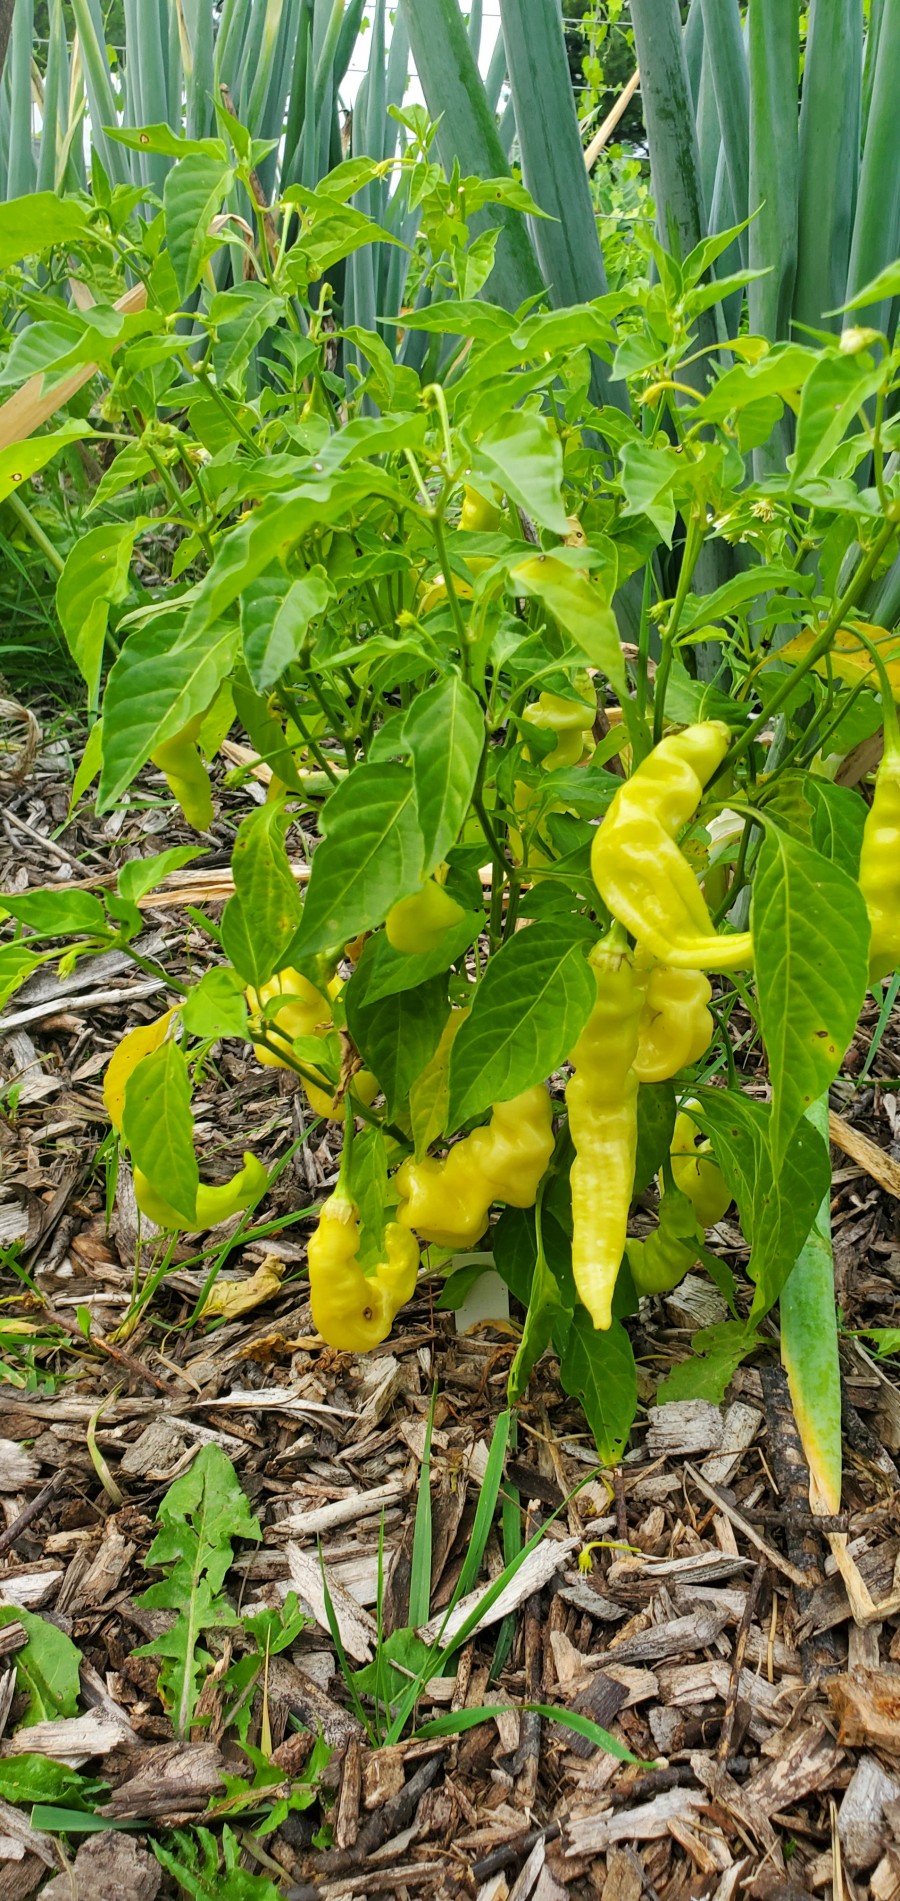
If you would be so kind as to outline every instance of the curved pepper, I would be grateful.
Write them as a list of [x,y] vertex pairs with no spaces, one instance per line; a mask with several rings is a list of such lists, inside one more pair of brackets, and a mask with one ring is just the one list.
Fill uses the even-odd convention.
[[708,1006],[712,993],[711,986],[703,971],[680,970],[657,964],[651,968],[638,1034],[638,1048],[634,1066],[639,1082],[647,1083],[664,1081],[698,1061],[708,1048],[713,1035],[714,1023]]
[[866,903],[871,929],[869,956],[869,978],[874,982],[889,974],[900,961],[900,737],[895,706],[885,680],[882,692],[884,711],[884,752],[876,777],[873,801],[865,821],[859,869],[859,885]]
[[495,1200],[521,1209],[532,1205],[553,1151],[552,1105],[545,1085],[535,1086],[509,1101],[494,1105],[488,1126],[477,1129],[454,1146],[442,1161],[428,1156],[418,1163],[411,1157],[397,1170],[396,1185],[403,1198],[396,1217],[404,1227],[415,1230],[424,1240],[445,1248],[471,1248],[484,1231],[490,1206]]
[[694,815],[706,783],[729,749],[729,730],[723,722],[708,720],[664,738],[618,790],[596,832],[592,848],[592,872],[598,891],[612,914],[661,962],[680,969],[740,969],[753,961],[751,933],[717,934],[695,875],[676,842],[677,835]]
[[393,1221],[385,1229],[386,1260],[370,1274],[363,1273],[358,1260],[360,1234],[357,1207],[338,1191],[324,1205],[308,1246],[311,1306],[315,1326],[325,1343],[342,1351],[367,1352],[387,1338],[397,1311],[411,1298],[416,1286],[419,1251],[413,1236]]
[[134,1188],[137,1205],[142,1214],[164,1229],[198,1231],[210,1228],[249,1206],[263,1194],[268,1184],[268,1174],[261,1162],[249,1152],[245,1152],[243,1167],[226,1183],[211,1185],[200,1183],[198,1188],[194,1222],[188,1223],[155,1188],[140,1169],[134,1168]]
[[577,1291],[596,1328],[607,1330],[611,1324],[613,1292],[625,1248],[637,1150],[637,1078],[634,1068],[646,978],[638,969],[621,931],[615,927],[590,954],[598,991],[593,1011],[570,1057],[575,1070],[566,1087],[570,1134],[576,1152],[570,1175],[573,1221],[573,1270]]
[[643,1241],[630,1241],[626,1252],[637,1292],[642,1295],[659,1294],[674,1289],[696,1263],[706,1229],[720,1222],[731,1202],[731,1194],[712,1154],[711,1147],[686,1109],[677,1115],[670,1146],[673,1187],[662,1192],[657,1228]]
[[213,808],[209,777],[196,744],[206,716],[205,711],[193,718],[174,736],[158,745],[150,755],[151,760],[163,773],[169,788],[189,823],[199,831],[207,831],[213,822]]
[[388,941],[396,951],[408,954],[421,954],[435,949],[440,945],[447,931],[459,923],[465,915],[464,908],[448,893],[437,879],[432,877],[413,895],[394,904],[388,913],[385,928]]

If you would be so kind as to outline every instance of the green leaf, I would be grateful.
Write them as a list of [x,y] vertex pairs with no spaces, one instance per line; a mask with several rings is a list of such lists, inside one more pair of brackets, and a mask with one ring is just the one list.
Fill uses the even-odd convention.
[[[98,1788],[95,1780],[82,1777],[65,1764],[43,1754],[23,1753],[0,1761],[0,1799],[23,1806],[41,1802],[72,1803],[85,1798]],[[9,1606],[10,1617],[6,1621],[26,1621],[13,1606]]]
[[638,1092],[638,1145],[632,1197],[641,1194],[648,1188],[669,1152],[676,1113],[675,1089],[671,1081],[653,1084],[640,1084]]
[[55,247],[66,247],[80,238],[87,230],[91,208],[86,201],[60,196],[54,191],[43,191],[16,198],[0,205],[0,269],[6,269],[24,257],[35,255]]
[[[833,1514],[841,1510],[842,1450],[842,1396],[837,1324],[834,1265],[831,1237],[830,1181],[814,1222],[780,1293],[780,1324],[782,1361],[787,1374],[793,1411],[810,1473],[812,1491],[819,1509]],[[825,1144],[828,1138],[828,1099],[824,1095],[812,1108],[808,1117]]]
[[2,905],[4,910],[43,936],[59,936],[80,933],[103,936],[108,929],[105,911],[99,899],[90,892],[36,889],[20,895],[3,894]]
[[498,1101],[506,1101],[545,1079],[566,1059],[587,1021],[596,997],[596,983],[585,954],[592,934],[582,919],[535,922],[529,929],[515,934],[490,960],[469,1015],[454,1042],[450,1064],[449,1126],[454,1128]]
[[43,1721],[71,1717],[77,1714],[80,1683],[81,1654],[68,1636],[54,1625],[15,1604],[0,1605],[0,1628],[13,1622],[21,1623],[28,1635],[28,1641],[14,1656],[17,1678],[17,1690],[27,1696],[27,1704],[21,1724],[28,1726]]
[[737,1368],[760,1343],[755,1327],[744,1321],[727,1320],[696,1333],[692,1339],[692,1355],[678,1364],[657,1387],[655,1398],[657,1404],[698,1399],[706,1400],[717,1405],[721,1403]]
[[244,658],[254,687],[262,694],[273,686],[300,652],[311,621],[323,612],[334,597],[334,589],[322,567],[315,567],[293,582],[282,572],[261,576],[246,589],[241,602]]
[[161,742],[177,735],[197,714],[205,712],[234,659],[239,637],[237,625],[205,625],[192,635],[181,616],[162,628],[149,625],[130,634],[109,675],[103,702],[103,759],[97,805],[99,813],[110,809]]
[[550,430],[545,419],[530,412],[517,410],[502,416],[487,429],[478,442],[473,463],[474,470],[499,486],[532,517],[538,525],[564,537],[569,533],[568,521],[562,498],[563,457],[560,441]]
[[366,998],[369,1003],[394,993],[418,988],[430,978],[448,970],[470,947],[485,925],[484,912],[466,911],[458,923],[447,931],[443,940],[433,951],[418,953],[397,952],[390,944],[385,935],[379,934],[367,944]]
[[298,956],[309,957],[381,923],[393,903],[419,889],[423,880],[423,844],[417,816],[414,779],[408,769],[395,764],[358,765],[330,797],[321,814],[322,841],[315,851],[300,931],[294,949]]
[[387,1156],[384,1136],[381,1129],[369,1126],[355,1136],[352,1146],[347,1192],[359,1209],[361,1236],[357,1258],[364,1272],[385,1260],[384,1236],[389,1198]]
[[509,1371],[507,1391],[509,1406],[515,1406],[524,1394],[534,1367],[542,1356],[561,1320],[570,1316],[572,1310],[565,1307],[559,1285],[542,1248],[537,1255],[530,1289],[525,1323],[520,1341]]
[[530,558],[510,570],[510,581],[515,590],[538,598],[560,626],[578,645],[589,661],[604,673],[622,699],[626,698],[627,688],[624,662],[616,618],[607,596],[595,582],[552,555],[541,554]]
[[620,1320],[614,1319],[609,1330],[595,1330],[586,1311],[580,1304],[575,1309],[560,1362],[560,1378],[565,1391],[580,1399],[602,1463],[606,1465],[617,1464],[622,1457],[637,1407],[637,1380],[633,1352],[628,1335]]
[[177,161],[166,175],[163,197],[166,238],[180,298],[185,300],[195,288],[200,279],[208,237],[208,228],[232,182],[232,171],[221,158],[204,152],[192,152]]
[[174,1847],[164,1847],[154,1839],[150,1844],[159,1863],[173,1878],[181,1892],[191,1897],[191,1901],[281,1901],[281,1892],[268,1876],[249,1872],[239,1867],[237,1859],[241,1851],[241,1841],[225,1824],[222,1834],[225,1867],[220,1870],[218,1841],[210,1831],[197,1825],[191,1833],[175,1830],[168,1839]]
[[793,484],[818,473],[839,444],[868,398],[874,394],[883,378],[883,366],[874,366],[870,354],[848,355],[826,348],[814,365],[804,385],[797,422],[794,456],[788,460]]
[[856,792],[810,774],[806,775],[804,791],[813,808],[812,841],[815,849],[827,859],[838,866],[854,881],[858,878],[862,839],[868,808],[865,802]]
[[867,986],[869,926],[865,904],[858,886],[845,871],[769,823],[762,841],[753,888],[752,927],[754,940],[760,1024],[769,1059],[773,1096],[770,1142],[776,1169],[804,1112],[835,1078],[854,1030]]
[[811,1226],[831,1176],[828,1149],[806,1118],[800,1121],[779,1165],[774,1165],[770,1145],[771,1107],[739,1093],[703,1088],[696,1092],[698,1123],[712,1138],[716,1159],[739,1208],[742,1227],[751,1247],[750,1274],[756,1285],[752,1314],[754,1322],[773,1306]]
[[194,1150],[190,1083],[185,1059],[178,1045],[170,1040],[139,1062],[126,1083],[123,1114],[123,1135],[135,1165],[189,1226],[195,1218],[199,1172]]
[[403,737],[410,755],[424,853],[422,876],[430,875],[456,842],[469,807],[485,742],[484,716],[478,698],[457,674],[438,682],[415,699],[403,725]]
[[237,971],[228,966],[213,966],[205,972],[197,984],[188,991],[182,1006],[182,1020],[187,1033],[205,1040],[223,1037],[246,1038],[248,1033],[248,1013],[244,993],[244,981]]
[[438,975],[417,988],[367,1002],[365,987],[365,954],[344,993],[349,1031],[369,1067],[374,1071],[386,1096],[388,1118],[392,1119],[405,1105],[410,1089],[435,1052],[447,1017],[447,978]]
[[128,524],[109,524],[90,530],[75,541],[57,585],[56,598],[57,612],[69,650],[87,685],[90,708],[95,707],[98,696],[104,644],[111,605],[121,603],[127,596],[129,569],[136,527]]
[[119,893],[130,903],[137,904],[141,898],[157,888],[168,874],[183,867],[202,854],[202,847],[173,847],[149,857],[128,860],[120,869],[118,877]]
[[18,942],[0,947],[0,1008],[3,1008],[9,999],[43,961],[41,955],[35,953],[23,944]]
[[301,900],[287,856],[284,839],[286,819],[279,806],[267,804],[250,813],[240,824],[232,855],[232,872],[236,888],[222,915],[222,943],[226,953],[246,983],[258,988],[288,961],[288,950],[301,919]]
[[655,448],[637,437],[627,442],[621,452],[622,486],[626,504],[622,516],[645,516],[651,522],[666,545],[670,545],[675,521],[676,510],[671,491],[673,482],[682,475],[682,466],[673,450]]
[[74,418],[67,419],[57,431],[16,443],[0,452],[0,501],[4,500],[25,481],[47,465],[58,452],[73,441],[94,434],[89,425]]
[[226,1627],[238,1622],[232,1606],[219,1594],[232,1560],[232,1540],[237,1537],[258,1541],[262,1534],[229,1460],[216,1444],[204,1445],[187,1473],[171,1485],[156,1514],[160,1528],[147,1555],[146,1565],[168,1567],[168,1576],[145,1591],[139,1601],[143,1606],[177,1611],[173,1626],[135,1654],[163,1657],[160,1686],[172,1712],[177,1735],[188,1734],[198,1691],[198,1677],[205,1658],[198,1648],[202,1630]]

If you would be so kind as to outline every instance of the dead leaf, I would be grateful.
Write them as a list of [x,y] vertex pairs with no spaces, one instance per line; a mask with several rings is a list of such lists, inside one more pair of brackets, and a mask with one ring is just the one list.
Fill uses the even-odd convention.
[[234,1319],[253,1310],[279,1292],[286,1264],[276,1255],[267,1254],[252,1276],[237,1281],[219,1279],[211,1289],[201,1310],[201,1318],[216,1316]]

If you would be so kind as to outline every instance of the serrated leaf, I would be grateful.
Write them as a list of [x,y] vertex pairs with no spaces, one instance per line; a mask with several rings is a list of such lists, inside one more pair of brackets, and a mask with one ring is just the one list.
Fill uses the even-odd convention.
[[168,249],[180,297],[185,300],[195,288],[200,278],[210,222],[230,187],[232,174],[229,166],[217,155],[194,151],[179,159],[167,173],[163,193],[164,218]]
[[97,805],[98,812],[107,811],[124,792],[157,745],[178,733],[198,714],[206,710],[233,661],[240,636],[236,625],[206,625],[191,635],[182,619],[163,628],[148,626],[130,634],[111,671],[103,700],[103,759]]
[[593,934],[581,919],[538,922],[516,934],[490,960],[467,1019],[454,1042],[450,1067],[449,1127],[454,1128],[498,1101],[506,1101],[547,1078],[566,1059],[587,1021],[596,998],[596,982],[585,955]]
[[560,626],[578,645],[588,660],[605,674],[621,699],[627,694],[625,669],[617,622],[608,598],[596,583],[552,555],[541,554],[529,558],[510,570],[510,580],[516,591],[538,598]]
[[334,597],[334,590],[323,568],[314,568],[294,581],[282,572],[261,576],[246,589],[241,602],[244,657],[251,680],[258,692],[264,693],[275,684],[300,651],[311,620],[322,613]]
[[776,1170],[805,1111],[832,1083],[854,1031],[867,986],[869,926],[865,904],[857,884],[842,869],[770,824],[766,829],[754,878],[752,916],[760,1025],[769,1060],[773,1097],[769,1141]]
[[404,721],[403,736],[411,758],[419,822],[423,843],[423,877],[431,874],[457,840],[467,814],[485,742],[484,715],[476,695],[455,673],[429,688],[415,699]]
[[192,1718],[202,1663],[212,1661],[197,1651],[202,1630],[232,1625],[238,1620],[232,1606],[219,1595],[232,1559],[232,1541],[236,1536],[258,1541],[262,1533],[227,1457],[215,1443],[203,1446],[188,1472],[171,1486],[162,1501],[157,1515],[160,1528],[147,1555],[146,1564],[171,1567],[166,1577],[147,1590],[138,1602],[149,1607],[175,1610],[178,1614],[171,1628],[135,1654],[163,1656],[160,1684],[171,1707],[177,1734],[186,1736]]
[[394,902],[413,893],[422,885],[423,843],[417,815],[414,780],[407,768],[391,764],[358,765],[330,797],[320,817],[323,839],[315,851],[300,931],[294,948],[297,956],[310,957],[381,923]]
[[178,1045],[169,1041],[143,1058],[126,1081],[122,1117],[122,1130],[134,1164],[190,1227],[195,1218],[199,1172],[193,1145],[193,1123],[190,1084],[186,1062]]
[[621,1460],[637,1408],[637,1378],[633,1352],[628,1335],[620,1320],[614,1319],[608,1331],[597,1331],[585,1309],[578,1304],[575,1309],[560,1362],[560,1378],[565,1391],[581,1400],[602,1464],[613,1465]]
[[90,708],[95,706],[98,694],[104,646],[111,605],[121,603],[127,595],[129,568],[136,528],[129,524],[109,524],[92,529],[78,539],[70,552],[57,585],[56,602],[57,612],[69,650],[87,685]]
[[222,915],[222,942],[226,953],[244,980],[257,989],[288,961],[288,949],[301,921],[301,904],[296,881],[291,871],[284,842],[285,818],[279,807],[267,804],[255,810],[241,822],[232,855],[232,872],[236,888]]
[[716,1405],[720,1405],[737,1368],[759,1344],[759,1336],[749,1322],[728,1320],[693,1335],[691,1357],[677,1364],[658,1386],[655,1397],[657,1404],[702,1399]]

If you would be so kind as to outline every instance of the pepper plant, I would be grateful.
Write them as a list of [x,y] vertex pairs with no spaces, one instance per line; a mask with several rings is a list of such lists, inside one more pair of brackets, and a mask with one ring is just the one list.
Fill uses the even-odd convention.
[[[267,1184],[252,1154],[230,1184],[201,1183],[191,1110],[192,1079],[222,1037],[296,1076],[315,1111],[346,1126],[340,1183],[309,1244],[313,1314],[325,1342],[359,1351],[385,1338],[413,1284],[418,1249],[438,1271],[482,1237],[525,1314],[509,1386],[518,1403],[538,1356],[552,1346],[566,1390],[580,1395],[602,1460],[620,1457],[638,1402],[630,1317],[699,1262],[718,1283],[729,1317],[705,1332],[660,1392],[720,1396],[739,1361],[769,1346],[763,1324],[780,1302],[783,1350],[819,1500],[833,1511],[840,1492],[839,1380],[828,1221],[827,1100],[868,991],[894,969],[900,926],[895,713],[900,637],[860,616],[859,601],[896,556],[900,507],[895,400],[900,364],[884,333],[853,323],[815,345],[743,335],[726,361],[697,331],[723,291],[710,274],[732,231],[677,260],[651,241],[654,282],[555,310],[533,300],[514,313],[481,296],[510,219],[535,207],[510,177],[443,177],[423,112],[406,113],[408,193],[420,207],[430,305],[402,315],[422,368],[396,362],[375,332],[352,328],[356,367],[335,370],[336,315],[321,284],[333,266],[385,235],[356,203],[392,162],[355,158],[275,206],[275,256],[244,253],[262,278],[219,294],[206,276],[211,247],[227,241],[214,198],[169,201],[149,224],[116,197],[93,213],[72,200],[66,267],[103,270],[107,303],[42,348],[50,377],[91,349],[107,369],[96,526],[71,549],[59,587],[60,620],[92,702],[103,699],[75,785],[106,813],[131,805],[155,765],[202,843],[212,815],[208,765],[235,724],[271,774],[266,803],[248,808],[233,843],[233,893],[220,916],[194,914],[216,947],[216,966],[122,1043],[105,1077],[108,1111],[131,1157],[139,1209],[163,1230],[189,1230],[261,1201]],[[140,961],[141,904],[190,847],[123,865],[116,889],[30,892],[4,901],[16,933],[0,955],[7,996],[38,961],[119,945]],[[796,421],[789,468],[748,481],[744,457],[788,411]],[[133,578],[131,548],[165,521],[178,544],[164,585]],[[264,303],[272,350],[263,387],[248,376],[246,291]],[[0,240],[54,257],[55,239],[11,205],[0,211]],[[873,793],[837,769],[884,726],[887,743]],[[714,1225],[732,1201],[744,1240],[745,1272],[724,1263]],[[147,287],[139,320],[107,316],[126,268]],[[701,556],[726,546],[737,570],[713,593],[700,589]],[[629,586],[640,604],[636,640],[624,639],[614,606]],[[769,1064],[767,1097],[741,1074],[760,1042]],[[255,158],[223,145],[219,193]],[[43,465],[84,419],[34,439]],[[657,1225],[639,1242],[631,1215],[639,1196]],[[6,380],[35,368],[15,341]],[[482,228],[479,215],[500,203],[508,224]],[[318,841],[306,868],[300,825]],[[878,293],[900,293],[900,265]]]

